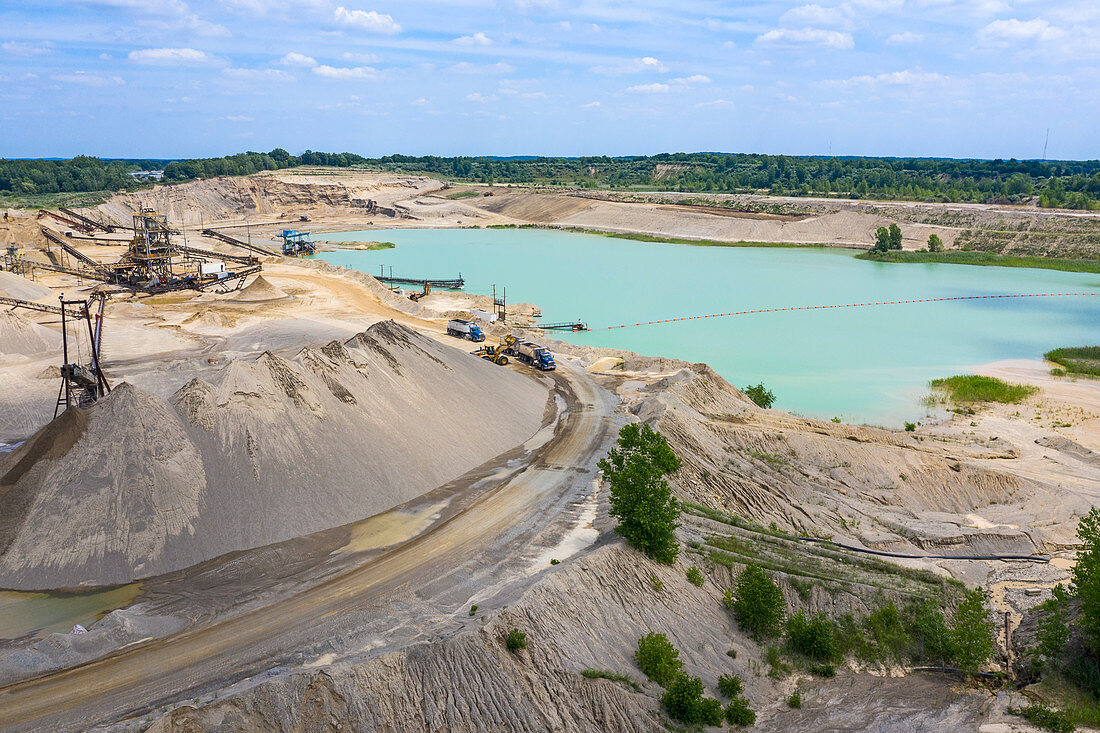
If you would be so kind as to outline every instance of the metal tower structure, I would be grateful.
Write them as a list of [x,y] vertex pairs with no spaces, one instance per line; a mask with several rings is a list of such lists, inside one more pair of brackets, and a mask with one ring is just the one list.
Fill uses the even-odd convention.
[[[101,293],[95,293],[87,300],[68,300],[60,298],[63,344],[63,363],[61,369],[62,382],[55,410],[54,419],[65,409],[73,406],[86,407],[110,391],[110,387],[100,365],[100,352],[103,316],[107,297]],[[89,364],[78,361],[70,361],[68,328],[70,319],[76,323],[76,332],[74,338],[79,339],[81,319],[86,323],[91,347]]]

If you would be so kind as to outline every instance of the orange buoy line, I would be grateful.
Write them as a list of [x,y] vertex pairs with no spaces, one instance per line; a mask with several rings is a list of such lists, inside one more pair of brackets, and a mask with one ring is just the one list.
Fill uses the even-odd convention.
[[1078,292],[1076,293],[1050,293],[983,295],[959,296],[845,304],[797,306],[736,311],[732,312],[690,316],[602,327],[588,330],[609,330],[648,325],[653,325],[700,319],[802,310],[814,310],[838,308],[850,308],[936,302],[973,300],[1042,297],[1067,297],[1096,296],[1097,292]]

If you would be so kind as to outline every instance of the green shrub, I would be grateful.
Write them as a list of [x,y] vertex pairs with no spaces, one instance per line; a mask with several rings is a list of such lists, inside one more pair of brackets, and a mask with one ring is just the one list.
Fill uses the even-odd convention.
[[750,561],[737,578],[735,597],[732,609],[740,627],[758,637],[776,635],[781,628],[785,612],[785,602],[779,586],[767,576],[761,567]]
[[1080,521],[1077,532],[1082,544],[1076,555],[1076,563],[1072,572],[1072,590],[1081,602],[1079,621],[1088,638],[1093,651],[1100,654],[1100,510],[1094,507]]
[[953,659],[950,634],[942,612],[929,602],[910,605],[907,609],[910,619],[906,629],[911,635],[914,646],[911,657],[919,661],[924,661],[946,665]]
[[834,677],[836,673],[836,667],[832,664],[818,664],[810,667],[808,671],[813,675],[824,678],[830,678]]
[[916,424],[912,422],[904,421],[904,428],[906,432],[912,432],[916,430]]
[[550,561],[550,565],[553,566],[560,564],[560,560],[556,559],[551,559]]
[[932,380],[930,384],[933,390],[944,394],[953,402],[984,402],[1017,403],[1039,391],[1038,386],[1011,384],[997,378],[977,375],[959,375],[950,377]]
[[728,674],[724,674],[718,678],[718,689],[721,695],[729,699],[735,698],[741,694],[743,690],[743,682],[739,676]]
[[476,614],[478,607],[477,605],[472,605],[469,611],[469,616],[473,616]]
[[756,718],[756,714],[750,709],[748,700],[744,697],[738,697],[729,703],[725,710],[726,721],[731,725],[740,726],[751,726],[755,724]]
[[768,390],[762,382],[756,385],[750,385],[743,388],[742,392],[761,408],[768,409],[774,404],[776,398],[773,392],[769,388]]
[[1011,714],[1023,717],[1036,726],[1055,733],[1073,733],[1077,726],[1064,714],[1041,705],[1032,704],[1022,708],[1010,707],[1007,711]]
[[721,702],[714,698],[704,697],[699,705],[700,718],[699,723],[708,726],[721,726],[723,719],[723,710]]
[[641,689],[634,679],[628,675],[605,670],[600,670],[589,668],[581,672],[582,676],[589,679],[604,679],[625,684],[637,691]]
[[630,423],[621,428],[617,445],[598,464],[610,486],[610,514],[620,520],[617,530],[630,544],[659,562],[671,564],[678,554],[679,548],[674,533],[680,513],[679,505],[664,477],[682,465],[669,446],[665,438],[646,424]]
[[789,708],[801,708],[802,704],[800,692],[796,690],[787,700],[787,704]]
[[670,716],[675,720],[687,724],[720,725],[722,718],[721,704],[716,700],[709,698],[703,698],[704,686],[699,678],[681,674],[671,682],[662,698],[662,702]]
[[927,248],[929,252],[942,252],[944,247],[942,240],[937,234],[930,234],[927,243]]
[[696,566],[692,566],[687,570],[686,575],[687,579],[695,586],[702,587],[704,583],[704,577],[700,570]]
[[732,610],[736,603],[736,596],[732,589],[727,588],[724,592],[721,602],[724,607]]
[[910,642],[910,637],[902,625],[901,616],[894,602],[890,602],[875,610],[864,619],[863,626],[867,632],[874,647],[876,656],[880,659],[901,659],[904,655],[904,651]]
[[651,585],[654,591],[661,592],[664,588],[663,583],[659,577],[655,573],[651,573],[649,580]]
[[506,640],[507,649],[512,652],[522,649],[526,649],[527,645],[526,638],[526,634],[516,629],[512,629],[508,634]]
[[1069,630],[1066,620],[1068,608],[1069,594],[1062,585],[1058,584],[1052,590],[1052,597],[1040,605],[1041,616],[1038,625],[1036,655],[1049,660],[1057,659],[1061,654],[1069,638]]
[[663,686],[667,687],[681,672],[683,664],[679,657],[679,653],[664,634],[651,632],[639,639],[635,658],[642,672],[650,679]]
[[796,615],[790,618],[787,628],[787,644],[792,651],[819,662],[837,661],[840,656],[835,630],[835,624],[820,613],[808,620],[803,611],[799,611]]

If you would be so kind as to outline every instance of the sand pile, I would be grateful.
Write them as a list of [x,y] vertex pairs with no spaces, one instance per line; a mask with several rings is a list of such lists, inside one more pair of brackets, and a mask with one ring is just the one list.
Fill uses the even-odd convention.
[[236,294],[230,299],[241,302],[260,302],[278,300],[284,299],[289,297],[288,293],[273,285],[260,274],[251,283]]
[[12,311],[0,311],[0,355],[28,355],[57,350],[61,348],[61,337],[59,333],[38,324]]
[[121,583],[181,568],[228,552],[272,543],[368,517],[422,494],[528,439],[540,426],[548,394],[540,383],[444,346],[392,322],[382,322],[346,342],[303,350],[291,360],[266,353],[254,361],[232,361],[210,382],[192,380],[167,401],[124,384],[87,411],[72,411],[51,423],[0,462],[0,587],[34,589]]
[[52,290],[21,276],[5,271],[0,271],[0,297],[14,298],[23,300],[36,301],[48,298],[55,299],[52,303],[56,305],[56,296]]

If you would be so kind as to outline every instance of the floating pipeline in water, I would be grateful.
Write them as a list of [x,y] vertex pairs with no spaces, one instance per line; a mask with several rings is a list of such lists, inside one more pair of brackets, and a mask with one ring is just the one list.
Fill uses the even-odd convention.
[[959,296],[843,304],[795,306],[748,310],[723,313],[690,316],[601,327],[586,330],[610,330],[649,325],[655,325],[702,319],[791,311],[819,310],[843,308],[851,308],[954,301],[1020,298],[1055,297],[1086,297],[1097,296],[1096,292],[1078,292],[1076,293],[1049,293],[982,295]]

